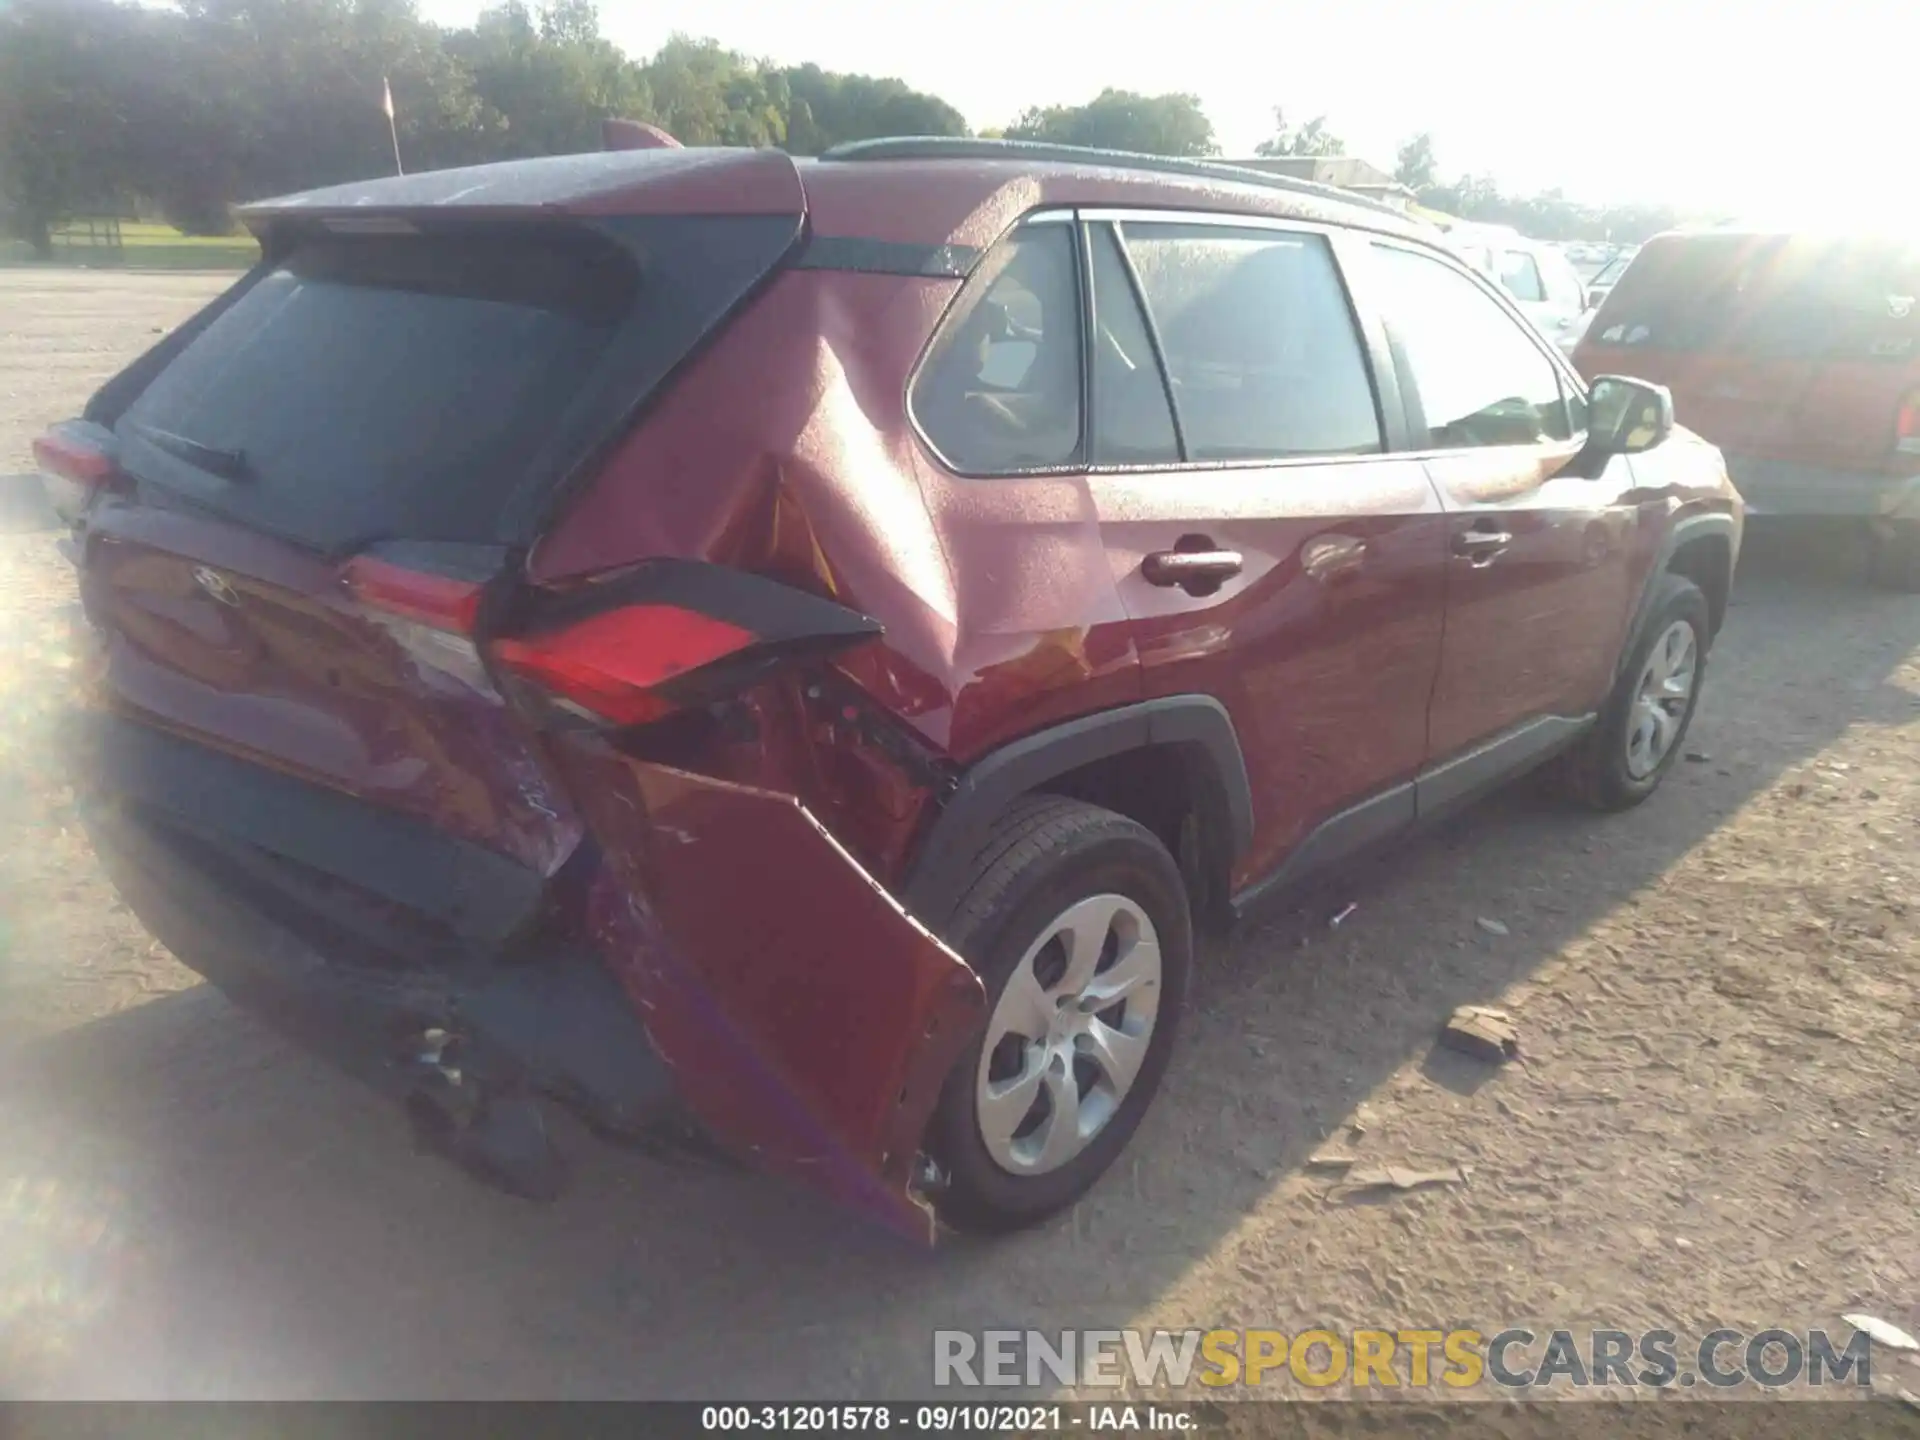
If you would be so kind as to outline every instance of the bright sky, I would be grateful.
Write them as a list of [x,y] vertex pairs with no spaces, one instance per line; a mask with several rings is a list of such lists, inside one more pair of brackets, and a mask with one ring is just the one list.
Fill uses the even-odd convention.
[[[1270,131],[1270,108],[1279,103],[1296,122],[1323,112],[1350,150],[1390,169],[1399,142],[1419,129],[1433,132],[1443,179],[1465,170],[1494,175],[1506,190],[1561,189],[1584,201],[1663,200],[1805,218],[1833,203],[1896,210],[1920,231],[1920,79],[1920,0],[1533,0],[1334,0],[1282,6],[1267,0],[1107,0],[976,0],[967,4],[866,0],[601,0],[602,30],[636,57],[652,52],[676,29],[783,63],[814,61],[829,69],[895,76],[953,102],[976,128],[1007,124],[1026,104],[1081,103],[1105,87],[1199,94],[1228,155],[1245,153]],[[424,14],[443,23],[467,23],[481,7],[477,0],[420,0]]]

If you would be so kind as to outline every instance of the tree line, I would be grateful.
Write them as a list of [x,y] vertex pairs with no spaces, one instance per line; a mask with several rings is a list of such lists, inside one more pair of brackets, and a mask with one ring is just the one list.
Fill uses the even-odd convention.
[[[772,64],[700,39],[677,35],[646,59],[633,59],[603,35],[593,0],[507,0],[462,29],[423,21],[411,0],[180,0],[172,10],[110,0],[0,0],[0,225],[47,254],[55,228],[74,216],[141,214],[164,219],[190,234],[228,233],[234,202],[391,171],[394,139],[409,170],[598,149],[603,118],[618,116],[654,122],[688,145],[777,146],[813,155],[842,142],[891,135],[968,135],[967,119],[951,104],[892,79]],[[1082,106],[1033,107],[991,135],[1182,156],[1218,155],[1217,137],[1195,95],[1147,95],[1109,89]],[[1403,146],[1398,172],[1430,205],[1470,218],[1509,221],[1546,238],[1639,238],[1673,221],[1669,211],[1598,212],[1559,196],[1505,197],[1484,177],[1439,184],[1429,136]],[[1322,115],[1295,127],[1277,110],[1274,135],[1258,147],[1262,155],[1333,155],[1345,149]],[[394,136],[382,107],[387,86],[394,101]]]

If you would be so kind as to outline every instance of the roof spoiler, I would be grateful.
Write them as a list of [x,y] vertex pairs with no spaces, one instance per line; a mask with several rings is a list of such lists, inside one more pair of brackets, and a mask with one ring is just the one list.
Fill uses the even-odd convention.
[[666,131],[648,123],[620,118],[608,118],[602,121],[602,149],[611,151],[683,148],[680,143]]

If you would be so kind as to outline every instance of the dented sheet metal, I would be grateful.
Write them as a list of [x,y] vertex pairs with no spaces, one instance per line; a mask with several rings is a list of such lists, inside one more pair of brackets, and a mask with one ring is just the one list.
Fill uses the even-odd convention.
[[690,1106],[718,1139],[921,1241],[932,1237],[931,1212],[910,1192],[920,1140],[946,1074],[985,1013],[984,987],[969,965],[906,914],[796,799],[628,758],[597,737],[571,736],[557,742],[558,757],[606,854],[608,875],[594,903],[596,934]]

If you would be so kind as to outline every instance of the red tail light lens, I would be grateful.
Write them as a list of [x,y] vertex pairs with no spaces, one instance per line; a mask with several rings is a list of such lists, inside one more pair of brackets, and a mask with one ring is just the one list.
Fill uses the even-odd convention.
[[368,556],[357,556],[348,562],[341,578],[367,620],[381,628],[419,667],[452,678],[481,696],[499,698],[472,639],[483,587],[478,583],[412,569]]
[[53,509],[69,525],[83,513],[96,494],[113,478],[117,468],[113,435],[102,427],[81,422],[55,428],[32,441],[32,450],[44,493]]
[[361,604],[375,610],[455,634],[471,635],[478,612],[483,587],[476,583],[413,570],[367,556],[350,559],[343,574],[346,587]]
[[478,646],[484,644],[494,676],[525,682],[518,699],[536,707],[557,707],[597,725],[623,727],[651,723],[685,706],[702,705],[752,683],[767,667],[843,649],[880,633],[879,624],[839,605],[754,575],[699,562],[657,559],[567,593],[530,592],[508,599],[507,634],[476,635],[484,585],[366,553],[347,562],[341,576],[362,617],[386,631],[417,664],[456,678],[476,691],[499,697]]
[[1897,416],[1895,450],[1903,454],[1920,454],[1920,390],[1914,390],[1905,397]]
[[663,717],[677,708],[674,699],[659,690],[679,677],[744,651],[759,640],[754,633],[722,620],[666,603],[626,606],[589,617],[545,635],[499,640],[492,651],[502,668],[539,684],[558,698],[592,717],[618,725],[643,724]]

